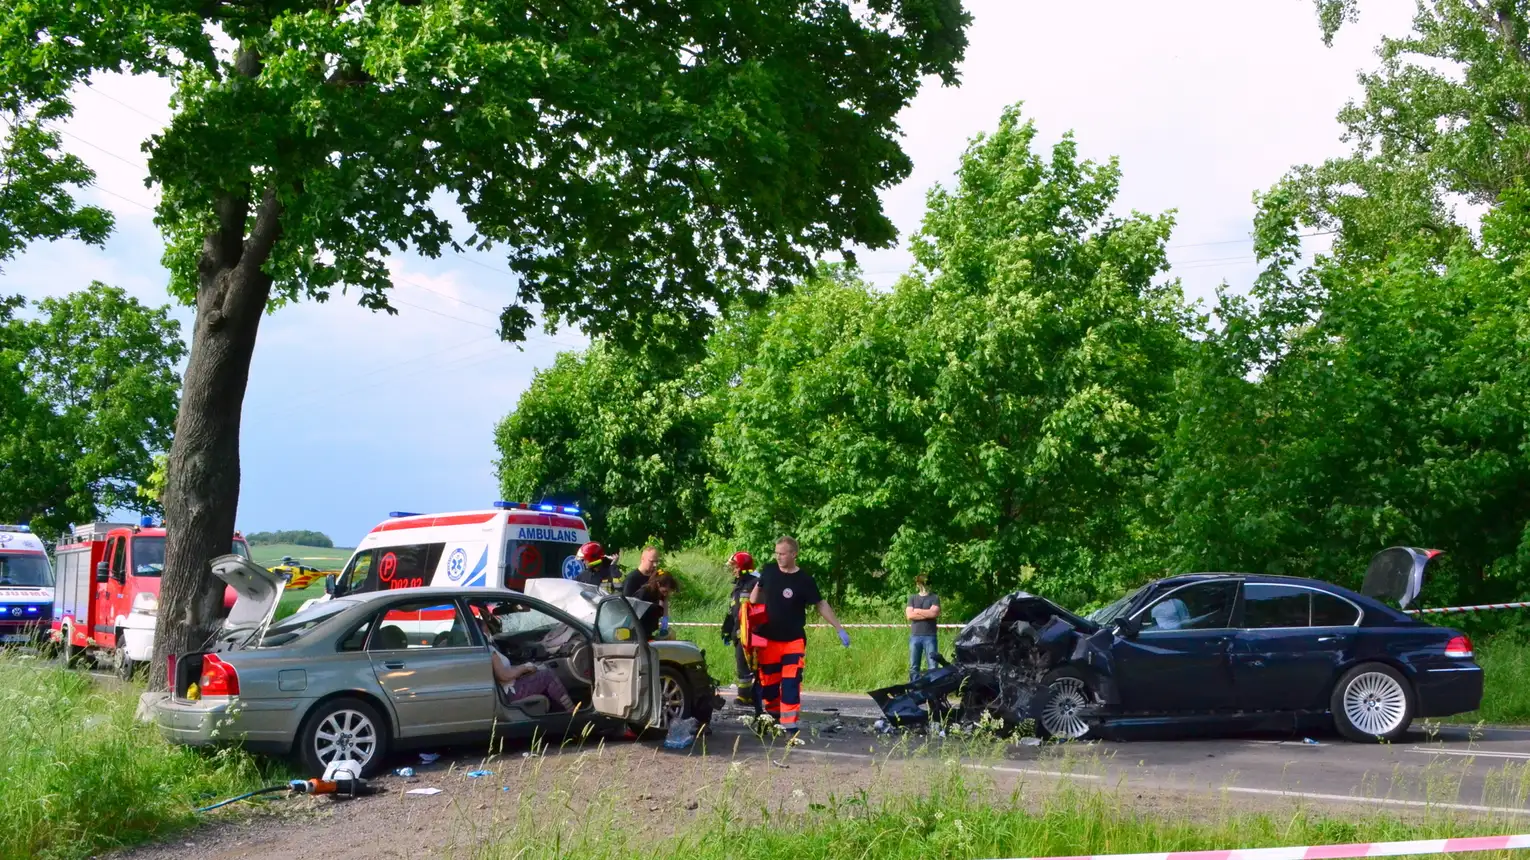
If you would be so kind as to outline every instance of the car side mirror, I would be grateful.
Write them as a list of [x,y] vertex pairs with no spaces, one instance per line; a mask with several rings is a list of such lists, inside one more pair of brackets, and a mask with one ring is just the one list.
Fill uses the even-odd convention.
[[324,588],[326,595],[332,596],[335,594],[337,582],[335,575],[329,574],[324,577]]
[[99,584],[107,582],[109,578],[108,563],[103,561],[96,564],[96,580]]
[[1119,635],[1129,639],[1134,638],[1141,632],[1141,623],[1135,619],[1129,618],[1123,618],[1116,621],[1116,629]]

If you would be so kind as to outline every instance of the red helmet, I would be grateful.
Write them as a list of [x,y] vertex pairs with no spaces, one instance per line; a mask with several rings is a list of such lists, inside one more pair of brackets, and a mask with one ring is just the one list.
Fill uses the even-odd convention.
[[734,554],[730,560],[736,570],[741,572],[746,571],[752,571],[755,567],[755,562],[751,554],[747,552],[741,551]]
[[604,559],[603,547],[597,542],[592,541],[584,544],[576,551],[576,558],[588,564]]

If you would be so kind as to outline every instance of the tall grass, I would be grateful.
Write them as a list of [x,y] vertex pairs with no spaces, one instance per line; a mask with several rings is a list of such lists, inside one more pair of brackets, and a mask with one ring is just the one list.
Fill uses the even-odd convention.
[[104,690],[92,676],[0,652],[0,857],[81,858],[156,838],[193,824],[195,808],[209,799],[235,795],[283,778],[242,751],[226,750],[208,755],[164,742],[153,727],[135,722],[136,689]]
[[[619,797],[594,797],[583,815],[550,816],[523,798],[523,809],[494,840],[474,846],[471,857],[529,859],[577,856],[586,860],[622,860],[634,856],[696,860],[812,860],[816,858],[863,857],[892,860],[938,857],[1034,857],[1209,850],[1425,839],[1501,833],[1511,822],[1483,818],[1466,819],[1435,811],[1411,818],[1388,815],[1354,816],[1295,808],[1271,814],[1250,814],[1214,797],[1135,808],[1127,795],[1072,786],[1019,786],[1006,795],[996,792],[990,780],[953,762],[928,761],[916,773],[926,788],[886,794],[863,788],[815,799],[795,800],[800,792],[751,791],[744,766],[736,764],[704,813],[663,839],[639,832],[624,817]],[[1495,852],[1492,860],[1507,860],[1515,852]]]

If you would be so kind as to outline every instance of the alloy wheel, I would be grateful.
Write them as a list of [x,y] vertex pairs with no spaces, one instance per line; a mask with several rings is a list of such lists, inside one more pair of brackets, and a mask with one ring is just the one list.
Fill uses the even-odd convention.
[[661,677],[662,719],[666,727],[683,716],[685,709],[685,694],[679,679],[665,672]]
[[1092,726],[1078,713],[1090,704],[1087,688],[1082,680],[1070,677],[1055,679],[1050,686],[1048,699],[1040,715],[1040,721],[1047,734],[1058,739],[1081,739],[1087,734]]
[[1385,736],[1397,730],[1406,717],[1407,707],[1406,693],[1396,679],[1387,674],[1379,672],[1366,672],[1355,677],[1346,688],[1343,697],[1343,705],[1346,718],[1355,728],[1368,735],[1379,737]]
[[363,765],[369,762],[376,751],[378,740],[376,727],[367,716],[355,710],[343,709],[327,715],[315,730],[314,742],[317,758],[326,765],[336,760],[351,760]]

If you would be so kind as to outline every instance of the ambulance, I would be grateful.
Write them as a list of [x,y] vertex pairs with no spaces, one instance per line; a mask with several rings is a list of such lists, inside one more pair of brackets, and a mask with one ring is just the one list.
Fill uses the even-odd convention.
[[24,525],[0,525],[0,646],[35,643],[41,641],[41,632],[47,630],[51,617],[54,589],[53,574],[44,544]]
[[[373,591],[438,586],[502,588],[524,591],[528,581],[544,578],[575,579],[585,569],[575,553],[589,538],[588,528],[577,506],[496,501],[491,509],[434,514],[393,512],[363,538],[339,575],[326,580],[327,596],[305,602],[303,609],[328,598]],[[405,628],[427,642],[434,628],[427,611],[417,624]]]

